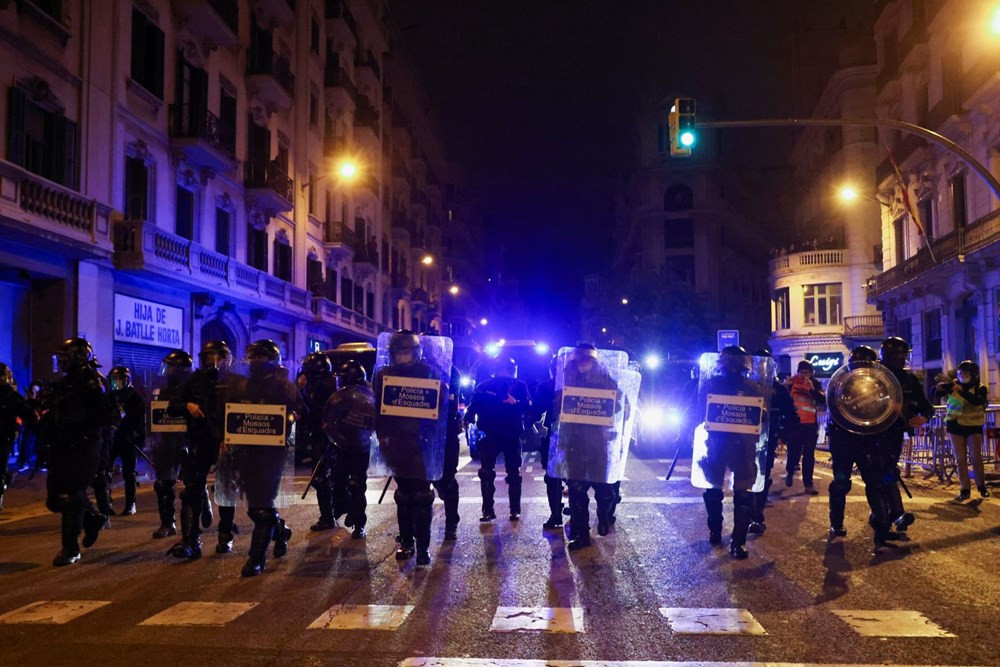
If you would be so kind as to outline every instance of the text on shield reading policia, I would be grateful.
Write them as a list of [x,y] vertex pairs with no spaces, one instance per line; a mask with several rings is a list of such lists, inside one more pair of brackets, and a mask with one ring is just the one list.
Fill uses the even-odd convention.
[[116,334],[121,337],[176,347],[181,346],[180,331],[168,325],[168,311],[164,308],[156,307],[136,301],[134,305],[132,320],[118,320]]
[[438,391],[434,389],[404,386],[385,386],[383,403],[398,407],[425,409],[430,410],[436,408],[438,403]]
[[567,395],[563,403],[563,410],[564,414],[570,414],[582,416],[599,417],[614,417],[614,400],[596,397],[580,396],[573,396]]
[[237,435],[260,435],[277,436],[282,435],[285,420],[284,415],[247,413],[228,413],[227,433]]
[[761,409],[753,406],[711,403],[708,406],[707,421],[718,424],[732,424],[750,426],[755,426],[761,423]]

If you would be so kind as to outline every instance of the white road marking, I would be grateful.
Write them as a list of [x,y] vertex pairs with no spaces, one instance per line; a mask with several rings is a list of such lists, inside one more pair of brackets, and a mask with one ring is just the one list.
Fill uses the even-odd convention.
[[862,636],[877,637],[924,637],[955,638],[955,635],[945,630],[919,612],[903,610],[831,610],[855,631]]
[[55,624],[64,624],[111,603],[110,601],[39,601],[9,612],[0,616],[0,624],[30,624],[34,623]]
[[669,661],[624,661],[602,660],[563,660],[472,658],[412,657],[399,662],[397,667],[930,667],[926,666],[884,664],[828,663],[745,662]]
[[181,602],[143,621],[138,625],[147,626],[187,626],[191,625],[206,626],[223,626],[239,617],[256,606],[258,602],[230,603],[208,602]]
[[375,605],[334,605],[309,625],[307,629],[350,630],[395,630],[399,628],[413,610],[415,606]]
[[497,607],[490,630],[494,632],[542,632],[565,633],[584,633],[583,608],[578,607],[562,608],[535,607]]
[[751,635],[767,635],[767,633],[747,609],[725,608],[660,608],[660,613],[667,619],[672,631],[677,634],[698,634],[721,635],[746,634]]
[[524,470],[525,473],[529,473],[533,472],[533,465],[528,465]]

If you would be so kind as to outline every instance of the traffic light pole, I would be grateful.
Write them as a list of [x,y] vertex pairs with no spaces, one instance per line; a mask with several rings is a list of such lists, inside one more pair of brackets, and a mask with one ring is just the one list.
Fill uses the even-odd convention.
[[1000,183],[987,168],[963,148],[943,135],[915,124],[891,119],[865,118],[849,118],[847,119],[769,119],[697,122],[697,128],[712,129],[759,127],[817,126],[824,127],[836,126],[845,127],[888,127],[921,136],[955,154],[983,179],[996,197],[1000,201]]

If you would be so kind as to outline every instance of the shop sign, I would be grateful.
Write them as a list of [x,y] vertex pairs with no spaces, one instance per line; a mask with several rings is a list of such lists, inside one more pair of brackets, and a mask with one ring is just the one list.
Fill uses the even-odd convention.
[[181,348],[183,337],[183,309],[116,293],[115,298],[115,317],[114,340],[160,347]]
[[812,364],[816,377],[825,378],[831,377],[835,371],[843,365],[844,361],[844,354],[839,352],[828,352],[826,353],[808,353],[804,355],[805,360]]

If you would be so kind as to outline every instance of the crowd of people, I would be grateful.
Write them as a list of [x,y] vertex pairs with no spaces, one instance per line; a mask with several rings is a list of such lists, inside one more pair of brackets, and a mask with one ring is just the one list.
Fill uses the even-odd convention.
[[801,252],[806,252],[820,250],[840,249],[844,246],[831,234],[821,240],[818,237],[813,239],[791,244],[787,246],[773,247],[770,250],[770,256],[773,258]]

